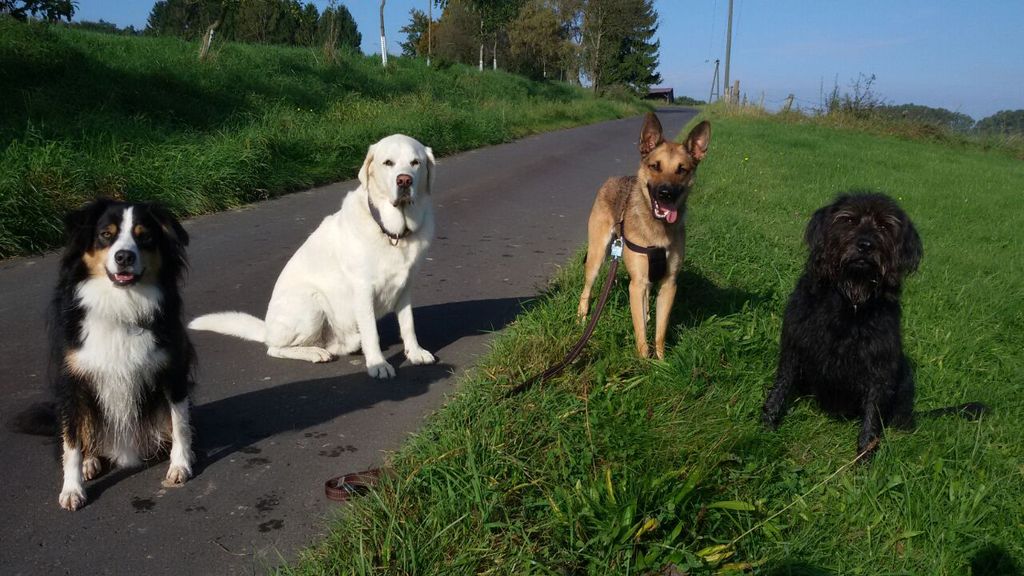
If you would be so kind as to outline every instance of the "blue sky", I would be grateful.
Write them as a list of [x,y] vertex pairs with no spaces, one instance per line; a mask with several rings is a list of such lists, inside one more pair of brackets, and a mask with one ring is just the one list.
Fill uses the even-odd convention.
[[[876,74],[875,91],[891,103],[914,103],[956,110],[979,119],[1002,109],[1024,109],[1024,0],[986,0],[972,3],[948,0],[861,0],[856,2],[829,0],[735,0],[731,76],[751,99],[759,99],[763,90],[767,104],[775,108],[792,92],[801,108],[818,106],[822,86],[827,93],[837,80],[843,90],[860,74]],[[661,42],[660,69],[665,86],[672,86],[678,94],[707,99],[716,58],[724,59],[728,0],[655,0],[660,17],[658,36]],[[143,27],[153,2],[146,0],[78,0],[77,20],[106,20],[124,26]],[[378,0],[342,0],[356,19],[366,53],[379,53]],[[397,30],[407,22],[410,8],[426,9],[428,0],[387,0],[385,13],[389,52],[399,53],[398,43],[405,38]],[[321,9],[327,0],[313,1]]]

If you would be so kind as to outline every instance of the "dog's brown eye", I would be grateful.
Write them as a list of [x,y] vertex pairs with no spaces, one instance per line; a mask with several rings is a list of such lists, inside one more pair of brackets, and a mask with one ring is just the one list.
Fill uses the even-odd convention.
[[411,161],[411,165],[414,166],[418,166],[420,163],[421,162],[417,159],[415,159]]
[[112,232],[108,230],[102,230],[99,235],[102,239],[107,240],[109,240],[114,237]]
[[650,164],[649,166],[652,170],[656,172],[660,172],[661,170],[661,166],[660,161],[656,161],[656,162]]
[[676,174],[681,175],[686,173],[686,170],[683,165],[679,165],[676,170]]
[[390,167],[395,165],[394,161],[393,161],[389,159],[384,161],[383,164]]

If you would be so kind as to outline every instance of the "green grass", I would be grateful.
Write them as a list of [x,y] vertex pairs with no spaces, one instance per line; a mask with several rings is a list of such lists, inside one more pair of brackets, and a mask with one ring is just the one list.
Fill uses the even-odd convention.
[[397,58],[385,72],[377,59],[349,54],[333,65],[324,62],[318,50],[220,43],[209,62],[197,62],[197,45],[172,38],[114,36],[39,24],[25,25],[0,17],[0,240],[0,258],[52,248],[62,240],[60,215],[97,195],[162,201],[181,216],[210,212],[355,175],[369,144],[390,133],[403,132],[426,142],[438,155],[511,140],[530,133],[635,114],[643,109],[636,103],[597,99],[582,90],[555,83],[537,83],[500,72],[483,73],[457,64],[441,70],[427,68],[421,61]]
[[[1024,413],[1021,384],[1024,376],[1024,210],[1020,210],[1024,163],[1001,154],[763,118],[732,118],[712,113],[713,139],[690,209],[687,262],[674,312],[666,361],[634,358],[625,282],[621,277],[587,352],[565,375],[511,400],[502,395],[514,382],[557,361],[580,334],[573,317],[581,283],[580,257],[575,258],[548,291],[495,340],[490,355],[465,377],[461,391],[391,458],[396,475],[340,513],[326,539],[283,574],[651,574],[670,563],[689,573],[745,570],[760,574],[1019,574],[1024,554]],[[904,296],[906,348],[916,365],[919,410],[977,399],[991,405],[993,413],[977,423],[954,418],[923,419],[913,432],[891,431],[871,465],[853,465],[858,423],[831,420],[806,400],[799,401],[776,433],[766,433],[759,424],[760,405],[774,374],[783,305],[803,265],[802,231],[811,212],[838,193],[855,187],[887,191],[901,201],[922,234],[926,254],[920,272],[909,279]]]

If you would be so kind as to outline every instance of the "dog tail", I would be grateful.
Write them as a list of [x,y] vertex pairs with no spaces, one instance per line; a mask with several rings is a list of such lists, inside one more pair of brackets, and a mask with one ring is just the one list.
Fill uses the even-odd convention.
[[201,331],[210,331],[256,342],[265,342],[265,321],[246,313],[238,312],[220,312],[205,315],[195,318],[188,325],[189,329]]
[[14,415],[8,423],[8,428],[12,431],[24,434],[43,436],[54,436],[58,431],[56,411],[56,405],[52,402],[38,402]]
[[939,408],[917,413],[916,416],[921,417],[935,417],[949,415],[955,415],[971,421],[977,420],[987,413],[991,411],[987,405],[979,402],[969,402],[963,404]]

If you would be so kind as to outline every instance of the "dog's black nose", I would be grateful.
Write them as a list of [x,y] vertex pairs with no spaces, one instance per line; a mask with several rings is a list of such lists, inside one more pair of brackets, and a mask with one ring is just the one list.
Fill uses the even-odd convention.
[[400,174],[396,180],[397,186],[401,188],[408,188],[412,186],[413,180],[412,176],[407,174]]
[[869,252],[874,248],[874,243],[870,239],[862,238],[857,240],[857,247],[860,253],[865,253]]
[[114,256],[115,263],[119,266],[131,266],[135,264],[136,256],[134,252],[127,250],[118,250]]

